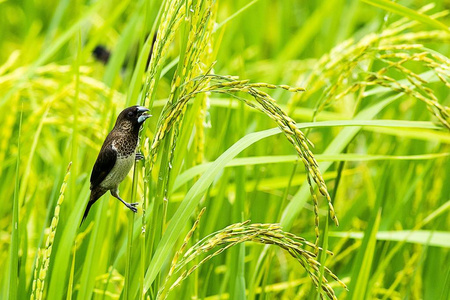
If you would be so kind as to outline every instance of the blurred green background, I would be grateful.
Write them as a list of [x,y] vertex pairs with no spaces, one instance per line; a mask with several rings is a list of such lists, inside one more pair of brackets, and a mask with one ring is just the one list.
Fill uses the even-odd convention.
[[[207,209],[188,245],[233,223],[249,219],[253,223],[282,223],[284,230],[314,242],[314,213],[303,164],[284,135],[276,134],[242,147],[242,152],[226,166],[220,165],[200,203],[178,238],[166,246],[171,249],[161,261],[157,279],[144,289],[143,282],[163,233],[186,195],[213,162],[243,138],[249,141],[252,133],[277,127],[267,116],[228,95],[206,94],[203,104],[189,103],[179,129],[177,146],[169,156],[167,144],[160,149],[155,169],[148,177],[140,166],[121,185],[121,196],[129,202],[147,200],[147,231],[141,234],[141,206],[136,216],[108,194],[92,208],[87,225],[77,228],[89,194],[89,175],[99,150],[118,113],[127,106],[142,103],[150,107],[153,115],[141,133],[141,149],[150,161],[148,145],[161,123],[161,112],[171,92],[172,79],[190,27],[186,26],[176,31],[158,66],[163,71],[151,101],[145,101],[140,89],[148,85],[145,56],[139,65],[138,57],[160,24],[163,1],[80,1],[0,0],[0,199],[0,260],[5,263],[0,274],[1,298],[26,299],[34,296],[39,281],[43,299],[127,299],[155,298],[174,257],[202,207]],[[305,93],[291,93],[282,89],[267,91],[287,114],[298,123],[318,122],[303,130],[316,147],[311,149],[319,162],[340,221],[339,228],[328,222],[326,200],[320,199],[321,246],[335,253],[319,259],[348,285],[349,292],[329,278],[338,299],[449,299],[450,279],[450,209],[449,114],[450,41],[448,1],[389,1],[385,0],[275,1],[220,1],[212,2],[216,12],[210,19],[215,29],[207,42],[211,60],[216,62],[211,72],[260,82],[306,88]],[[284,250],[252,242],[231,248],[207,262],[169,294],[169,299],[316,299],[319,295],[303,267]],[[112,53],[106,66],[91,54],[99,44]],[[167,200],[167,211],[161,223],[149,219],[163,200]],[[178,164],[167,180],[160,179],[160,167],[174,159]],[[164,196],[152,193],[166,180]],[[47,236],[55,235],[51,252],[46,245]],[[68,162],[72,162],[69,178],[64,182]],[[65,184],[64,200],[60,196],[60,186]],[[50,225],[55,213],[59,223]],[[179,1],[191,9],[191,1]]]

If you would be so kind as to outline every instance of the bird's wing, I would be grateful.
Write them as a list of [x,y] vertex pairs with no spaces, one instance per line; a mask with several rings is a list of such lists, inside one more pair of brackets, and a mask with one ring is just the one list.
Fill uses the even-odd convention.
[[99,185],[106,177],[115,165],[117,157],[117,151],[113,147],[112,143],[108,143],[107,144],[105,140],[105,146],[104,144],[98,156],[93,168],[90,179],[91,189],[94,187]]

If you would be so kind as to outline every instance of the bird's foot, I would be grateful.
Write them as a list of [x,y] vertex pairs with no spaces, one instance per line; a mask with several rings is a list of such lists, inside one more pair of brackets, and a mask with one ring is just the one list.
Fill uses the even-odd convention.
[[127,203],[127,204],[126,206],[135,213],[137,212],[137,208],[135,207],[140,203]]
[[139,161],[140,160],[144,160],[145,159],[144,155],[140,153],[136,153],[135,156],[135,160]]

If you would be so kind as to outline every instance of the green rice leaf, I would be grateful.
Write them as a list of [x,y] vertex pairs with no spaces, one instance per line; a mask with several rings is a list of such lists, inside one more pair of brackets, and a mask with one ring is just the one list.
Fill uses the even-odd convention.
[[[450,248],[450,232],[441,231],[419,230],[412,231],[408,230],[404,230],[400,231],[379,231],[376,235],[376,240],[389,241],[405,241],[409,243],[413,243],[433,246],[446,248]],[[362,239],[365,235],[361,232],[352,232],[348,233],[340,232],[330,232],[329,235],[333,237],[348,237],[352,239]]]
[[426,24],[435,28],[444,30],[450,32],[449,27],[442,23],[426,15],[404,6],[398,3],[388,0],[362,0],[362,1],[374,6],[378,7],[390,12],[401,15],[424,24]]

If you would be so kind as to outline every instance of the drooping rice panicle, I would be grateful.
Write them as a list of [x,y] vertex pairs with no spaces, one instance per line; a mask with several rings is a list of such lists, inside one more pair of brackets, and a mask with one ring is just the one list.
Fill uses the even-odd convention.
[[[181,248],[176,254],[171,266],[169,274],[162,289],[168,289],[164,297],[158,299],[165,299],[170,291],[181,284],[188,276],[202,265],[211,259],[221,254],[230,248],[238,244],[251,241],[252,242],[277,246],[284,250],[300,263],[310,277],[315,286],[319,287],[320,264],[317,260],[317,253],[322,250],[315,245],[306,242],[304,238],[283,231],[278,224],[250,224],[249,221],[233,224],[221,230],[207,236],[196,243],[191,247],[181,256],[186,244],[198,222],[198,218],[193,227],[188,234]],[[322,277],[322,282],[320,295],[325,295],[330,299],[337,299],[333,289],[326,278]],[[327,267],[324,272],[346,289],[346,285],[333,273]],[[168,288],[170,282],[169,277],[176,273],[180,274]],[[203,257],[200,261],[186,269],[190,263],[199,257]],[[305,246],[313,247],[315,253],[305,250]]]

